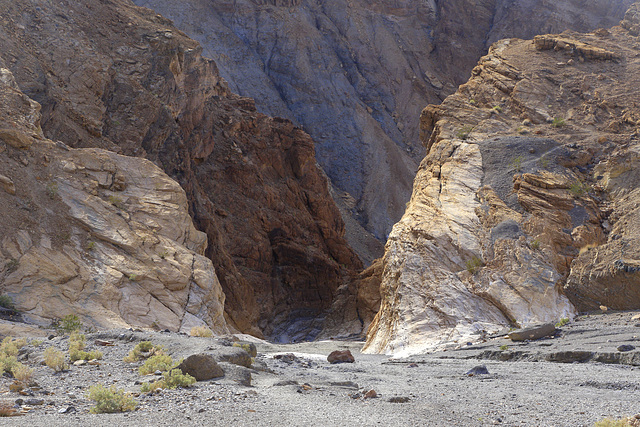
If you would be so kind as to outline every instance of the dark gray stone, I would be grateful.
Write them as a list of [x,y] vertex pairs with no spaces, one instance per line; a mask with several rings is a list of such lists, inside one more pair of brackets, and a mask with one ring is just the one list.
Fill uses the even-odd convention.
[[479,365],[474,367],[465,373],[465,375],[469,376],[482,375],[487,375],[490,373],[489,372],[485,365]]

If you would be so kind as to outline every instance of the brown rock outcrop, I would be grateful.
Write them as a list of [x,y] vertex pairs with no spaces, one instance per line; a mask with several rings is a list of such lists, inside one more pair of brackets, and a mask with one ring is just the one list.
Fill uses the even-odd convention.
[[[8,130],[0,135],[0,144],[7,145],[0,154],[0,174],[10,177],[12,191],[0,192],[3,219],[0,223],[0,292],[11,297],[24,318],[43,325],[69,314],[76,314],[87,324],[103,327],[140,326],[188,330],[193,326],[207,324],[216,334],[228,333],[223,314],[224,296],[211,261],[203,256],[206,246],[206,236],[195,229],[188,213],[187,197],[181,187],[148,160],[123,156],[101,149],[73,149],[62,143],[45,139],[40,128],[40,106],[22,93],[7,69],[0,68],[0,127]],[[10,144],[17,140],[28,140],[30,144]]]
[[313,140],[288,120],[268,117],[257,112],[253,100],[232,94],[218,74],[214,63],[201,57],[201,47],[172,26],[170,21],[147,9],[137,7],[126,1],[67,1],[34,5],[27,1],[0,1],[1,21],[0,55],[24,92],[42,105],[42,126],[45,136],[73,147],[97,147],[152,160],[184,187],[195,226],[206,233],[209,243],[206,254],[213,261],[226,297],[225,310],[230,327],[257,335],[273,333],[275,327],[301,315],[312,321],[324,310],[330,307],[336,292],[362,264],[343,239],[344,225],[328,191],[327,180],[316,165]]
[[365,351],[405,354],[449,346],[513,322],[523,326],[572,316],[578,310],[596,309],[600,304],[613,308],[640,308],[640,290],[637,236],[637,167],[639,120],[636,94],[628,89],[638,87],[637,39],[629,30],[634,14],[628,13],[625,26],[583,34],[573,32],[537,37],[534,42],[514,39],[498,41],[473,70],[471,79],[439,106],[427,106],[421,116],[422,138],[429,151],[416,177],[412,199],[402,220],[394,228],[386,247],[381,289],[381,309],[369,330]]

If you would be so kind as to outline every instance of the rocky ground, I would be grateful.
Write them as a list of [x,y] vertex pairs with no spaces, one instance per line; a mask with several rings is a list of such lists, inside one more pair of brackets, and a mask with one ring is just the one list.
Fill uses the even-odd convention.
[[[69,338],[52,330],[36,329],[5,321],[0,326],[3,334],[28,335],[30,344],[22,349],[20,359],[35,370],[35,381],[39,384],[24,395],[8,390],[12,379],[6,376],[0,377],[0,404],[16,407],[25,415],[3,419],[3,425],[55,426],[60,425],[355,425],[448,425],[587,426],[607,417],[619,418],[637,413],[640,394],[640,351],[618,351],[620,345],[638,345],[640,323],[635,312],[608,312],[580,316],[560,329],[551,337],[517,343],[502,335],[481,339],[476,343],[463,343],[446,351],[400,359],[359,353],[362,342],[324,341],[277,345],[253,339],[259,352],[250,369],[227,363],[220,364],[226,372],[224,377],[196,383],[193,387],[146,394],[140,393],[140,384],[155,377],[139,375],[137,369],[141,362],[130,364],[122,360],[139,341],[148,340],[165,348],[175,360],[203,351],[220,358],[239,349],[230,346],[234,340],[252,339],[246,335],[209,338],[192,337],[182,334],[135,330],[110,330],[87,334],[88,350],[100,349],[105,355],[98,365],[71,366],[69,370],[57,374],[41,363],[43,350],[51,346],[66,352]],[[94,384],[113,385],[132,393],[139,405],[137,411],[121,414],[88,414],[92,403],[86,396],[88,387]],[[355,363],[329,364],[326,356],[335,349],[349,349],[355,357]],[[477,365],[485,365],[489,374],[466,375]],[[96,340],[111,342],[113,346],[97,346]],[[363,397],[372,389],[377,397]],[[581,363],[570,357],[582,354]],[[570,361],[574,363],[556,363],[551,360]]]

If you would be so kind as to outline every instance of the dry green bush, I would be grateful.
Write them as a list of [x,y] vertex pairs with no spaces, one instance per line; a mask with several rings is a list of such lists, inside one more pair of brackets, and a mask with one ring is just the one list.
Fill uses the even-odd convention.
[[32,382],[33,378],[34,370],[25,365],[21,363],[17,363],[12,369],[12,373],[15,379],[20,382],[27,386]]
[[69,351],[70,361],[74,362],[78,360],[88,360],[86,361],[97,359],[102,359],[103,353],[99,351],[88,351],[90,352],[79,350]]
[[212,337],[213,333],[209,327],[205,326],[195,326],[197,327],[193,327],[190,331],[190,336],[201,337]]
[[150,357],[145,361],[144,365],[139,368],[139,373],[142,375],[154,374],[157,370],[163,372],[171,369],[175,366],[173,360],[170,355],[163,354],[159,354]]
[[155,355],[165,354],[164,350],[161,346],[157,346],[153,345],[150,341],[142,341],[135,346],[123,360],[126,362],[130,363],[143,360]]
[[125,394],[123,390],[118,389],[114,386],[107,388],[99,384],[89,387],[88,398],[96,403],[96,405],[90,409],[90,412],[95,414],[102,413],[114,413],[132,411],[137,407],[137,402],[129,395]]
[[45,363],[48,367],[52,368],[54,371],[59,372],[68,369],[68,366],[65,361],[65,356],[62,352],[57,350],[52,347],[50,347],[45,350],[43,354]]
[[152,383],[143,383],[141,390],[144,393],[152,392],[158,389],[171,389],[188,387],[194,384],[196,381],[194,377],[188,374],[183,374],[180,369],[172,369],[171,371],[165,372],[164,371],[162,380],[155,381]]

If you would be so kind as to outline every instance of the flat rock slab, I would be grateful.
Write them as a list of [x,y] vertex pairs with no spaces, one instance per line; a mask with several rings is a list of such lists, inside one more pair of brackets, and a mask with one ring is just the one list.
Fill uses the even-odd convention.
[[548,323],[546,324],[538,325],[510,332],[508,335],[511,340],[516,341],[535,340],[552,335],[556,330],[556,326],[552,323]]

